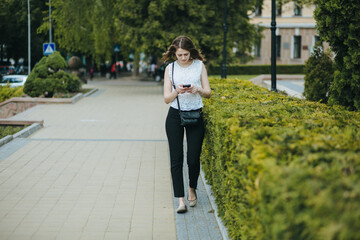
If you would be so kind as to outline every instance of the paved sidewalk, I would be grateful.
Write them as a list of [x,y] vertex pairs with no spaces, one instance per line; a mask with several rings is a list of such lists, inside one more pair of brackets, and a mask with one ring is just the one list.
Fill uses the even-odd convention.
[[13,147],[14,153],[0,162],[0,239],[87,239],[176,239],[176,234],[167,144],[164,129],[164,121],[168,107],[163,103],[161,86],[146,84],[142,86],[127,84],[123,86],[119,80],[112,84],[107,81],[89,82],[89,87],[100,87],[100,92],[71,105],[39,105],[14,117],[16,118],[44,120],[44,127],[20,144],[16,141],[10,143],[7,148]]
[[[281,91],[285,91],[289,96],[298,97],[296,98],[304,99],[303,93],[304,91],[304,80],[278,80],[277,83],[277,89]],[[271,81],[267,80],[263,82],[268,86],[269,89],[271,89]]]
[[[201,206],[197,211],[206,214],[208,225],[198,231],[198,227],[190,212],[187,221],[179,222],[175,215],[170,173],[168,148],[164,126],[164,121],[169,107],[163,103],[162,87],[154,82],[135,81],[130,78],[119,78],[115,80],[98,79],[89,82],[86,87],[100,89],[96,93],[85,98],[74,104],[61,104],[39,105],[13,117],[13,119],[44,120],[44,127],[26,139],[16,139],[0,148],[0,240],[53,239],[87,239],[191,239],[191,234],[195,231],[206,234],[198,239],[218,239],[219,233],[205,192],[199,197]],[[211,227],[216,233],[201,231]],[[180,228],[187,227],[186,235]]]

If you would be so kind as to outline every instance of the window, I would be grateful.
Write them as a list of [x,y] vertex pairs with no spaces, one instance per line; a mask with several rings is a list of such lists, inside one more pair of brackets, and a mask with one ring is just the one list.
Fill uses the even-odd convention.
[[301,36],[294,36],[293,54],[293,58],[296,59],[301,58]]
[[281,57],[281,36],[276,36],[276,57],[279,58]]
[[302,16],[302,6],[298,3],[294,3],[294,16]]
[[310,49],[310,51],[311,55],[314,51],[315,46],[320,42],[321,44],[322,42],[319,36],[315,35],[313,39],[313,44]]
[[278,2],[276,4],[276,16],[281,16],[282,14],[282,3]]
[[259,40],[259,41],[255,43],[254,48],[254,56],[257,57],[261,57],[261,40]]

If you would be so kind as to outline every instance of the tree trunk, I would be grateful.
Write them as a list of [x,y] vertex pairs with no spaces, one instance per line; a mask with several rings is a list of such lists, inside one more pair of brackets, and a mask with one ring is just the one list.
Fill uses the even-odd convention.
[[134,54],[134,58],[133,69],[132,76],[134,77],[139,76],[139,67],[140,53],[136,50]]

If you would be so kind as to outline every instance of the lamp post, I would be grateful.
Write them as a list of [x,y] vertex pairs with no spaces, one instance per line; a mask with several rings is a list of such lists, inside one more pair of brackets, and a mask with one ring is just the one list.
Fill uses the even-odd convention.
[[272,4],[271,11],[272,9],[271,17],[272,15],[271,28],[271,91],[277,91],[276,86],[276,1],[274,0],[272,0]]
[[223,61],[221,71],[221,78],[226,78],[226,43],[227,29],[227,25],[226,21],[227,17],[227,0],[225,0],[224,15],[224,21],[223,25],[224,31],[223,50]]
[[31,31],[30,18],[30,0],[27,1],[28,5],[28,74],[30,74],[31,70],[31,33],[30,29]]

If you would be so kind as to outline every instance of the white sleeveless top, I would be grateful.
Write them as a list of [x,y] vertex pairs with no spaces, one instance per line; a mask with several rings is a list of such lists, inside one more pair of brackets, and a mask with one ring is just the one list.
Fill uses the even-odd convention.
[[[190,84],[194,86],[202,87],[201,81],[202,65],[202,60],[193,60],[192,64],[186,68],[182,67],[175,60],[174,67],[174,79],[176,88],[180,84]],[[186,111],[199,109],[203,107],[202,98],[199,93],[194,94],[190,93],[178,94],[180,105],[180,109]],[[170,105],[173,108],[178,109],[177,99],[175,98]],[[172,63],[168,65],[169,69],[169,77],[172,81]],[[175,91],[173,87],[172,86],[172,90]]]

